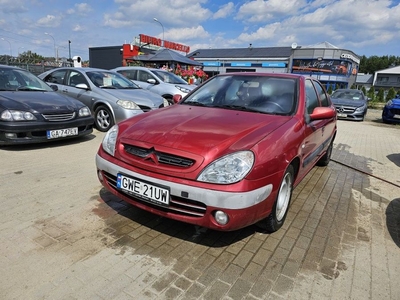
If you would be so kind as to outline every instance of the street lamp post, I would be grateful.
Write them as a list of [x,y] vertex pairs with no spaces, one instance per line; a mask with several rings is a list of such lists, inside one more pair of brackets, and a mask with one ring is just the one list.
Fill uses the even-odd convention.
[[164,47],[164,27],[162,23],[156,18],[153,18],[153,20],[161,25],[163,32],[162,47]]
[[55,58],[56,63],[58,60],[56,46],[55,38],[50,34],[46,32],[45,33],[45,34],[50,36],[53,40],[54,44],[54,52],[55,56],[54,56]]
[[9,43],[10,51],[10,55],[12,58],[12,49],[10,41],[6,40],[8,39],[2,38],[0,39],[3,40]]

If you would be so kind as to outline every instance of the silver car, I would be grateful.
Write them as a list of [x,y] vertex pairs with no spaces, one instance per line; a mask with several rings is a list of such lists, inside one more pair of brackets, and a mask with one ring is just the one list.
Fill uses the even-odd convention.
[[168,106],[168,101],[160,96],[138,86],[118,73],[101,69],[81,67],[65,67],[53,69],[37,76],[49,84],[52,88],[60,93],[70,96],[80,101],[90,108],[94,116],[96,128],[100,131],[108,131],[114,124],[126,119],[142,113]]
[[177,94],[184,96],[192,90],[198,86],[194,85],[190,85],[184,80],[180,77],[171,72],[161,69],[141,67],[131,66],[133,67],[119,67],[111,70],[117,72],[123,75],[127,78],[131,80],[142,88],[147,89],[155,93],[160,95],[165,98],[171,103],[173,104],[172,97]]
[[335,107],[337,111],[337,119],[345,119],[359,121],[363,121],[368,110],[368,102],[371,98],[366,97],[361,90],[353,89],[336,89],[332,94],[330,98]]

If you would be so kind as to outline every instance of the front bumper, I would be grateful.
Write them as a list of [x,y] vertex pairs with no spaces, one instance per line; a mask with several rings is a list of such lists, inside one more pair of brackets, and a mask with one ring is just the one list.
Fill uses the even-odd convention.
[[[47,142],[65,139],[75,138],[89,134],[93,132],[93,118],[91,117],[82,118],[63,122],[42,122],[38,121],[32,122],[0,122],[0,145],[6,145],[29,144]],[[78,129],[78,135],[71,136],[52,139],[47,139],[47,130],[54,130],[63,129],[77,127]],[[6,136],[6,134],[14,134],[12,138]]]
[[[147,176],[132,171],[122,166],[109,161],[97,154],[96,157],[96,163],[98,175],[100,181],[106,189],[125,201],[135,206],[152,213],[172,219],[192,224],[217,230],[228,231],[239,229],[255,223],[268,215],[274,202],[269,199],[274,199],[272,191],[273,189],[272,183],[258,189],[245,192],[231,192],[207,189],[182,183],[170,177],[166,180]],[[140,199],[117,188],[116,179],[119,172],[135,178],[161,186],[166,186],[170,188],[170,203],[168,207],[160,206]],[[215,212],[219,210],[224,212],[228,215],[229,221],[226,225],[220,225],[215,220]]]

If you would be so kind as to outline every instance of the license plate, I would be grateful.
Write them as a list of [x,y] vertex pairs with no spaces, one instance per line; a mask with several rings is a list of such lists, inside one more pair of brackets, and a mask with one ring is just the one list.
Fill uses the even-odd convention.
[[347,117],[347,114],[339,113],[336,115],[339,117]]
[[51,130],[47,131],[47,138],[50,139],[65,137],[78,135],[78,129],[76,126],[75,128],[71,128],[55,130]]
[[394,118],[399,119],[400,119],[400,115],[396,115],[395,113]]
[[130,177],[127,177],[121,174],[117,174],[117,187],[130,194],[146,201],[152,202],[152,203],[164,206],[168,206],[169,204],[170,192],[168,188],[162,187]]

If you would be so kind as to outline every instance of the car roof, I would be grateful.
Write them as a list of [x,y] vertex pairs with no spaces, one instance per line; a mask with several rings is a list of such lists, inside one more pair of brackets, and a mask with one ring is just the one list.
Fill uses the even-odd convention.
[[115,71],[100,68],[84,67],[58,67],[60,68],[55,68],[49,71],[51,71],[64,69],[73,70],[82,70],[84,72],[99,71],[103,72],[105,71],[109,72],[113,72]]

